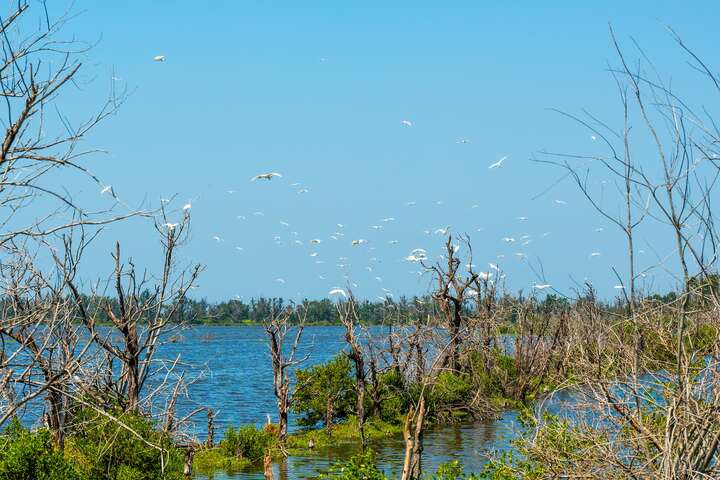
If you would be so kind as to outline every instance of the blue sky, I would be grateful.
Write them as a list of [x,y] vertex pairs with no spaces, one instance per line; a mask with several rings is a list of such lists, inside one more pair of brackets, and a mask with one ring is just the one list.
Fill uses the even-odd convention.
[[[528,291],[534,282],[549,283],[566,295],[587,277],[606,298],[616,293],[612,265],[624,272],[623,237],[595,213],[567,179],[534,200],[564,173],[529,160],[537,151],[597,152],[600,146],[581,128],[547,109],[551,107],[576,113],[585,108],[614,125],[620,125],[619,104],[606,64],[616,62],[608,33],[609,21],[635,58],[631,35],[685,96],[712,109],[718,101],[696,86],[702,84],[664,28],[671,24],[710,65],[718,65],[714,33],[719,8],[711,1],[680,5],[676,2],[387,2],[151,1],[98,2],[78,1],[66,33],[98,44],[85,55],[82,88],[70,94],[66,110],[77,119],[92,111],[108,92],[112,74],[132,93],[119,113],[93,132],[86,143],[110,152],[90,159],[89,165],[127,204],[138,205],[176,195],[175,209],[192,199],[192,236],[182,259],[206,265],[194,294],[214,300],[263,295],[323,297],[330,288],[354,282],[361,297],[423,293],[430,279],[416,274],[417,266],[401,260],[414,248],[426,248],[431,255],[440,253],[443,236],[423,233],[447,226],[471,237],[478,270],[487,270],[489,261],[505,267],[509,289]],[[92,249],[89,276],[110,272],[110,242],[118,237],[140,265],[158,268],[157,241],[148,223],[134,221],[110,227]],[[640,232],[641,266],[654,264],[673,249],[662,226],[647,221]],[[671,261],[649,279],[661,290],[673,285]],[[284,176],[266,183],[248,181],[253,174],[277,170]],[[507,155],[502,168],[489,170],[487,166]],[[94,187],[82,184],[89,198],[96,199]],[[368,240],[367,245],[351,247],[352,238]],[[165,63],[152,62],[154,55],[166,55]],[[544,279],[532,271],[542,262]],[[313,237],[323,240],[317,248],[308,244]],[[512,245],[502,241],[507,235],[519,240]]]

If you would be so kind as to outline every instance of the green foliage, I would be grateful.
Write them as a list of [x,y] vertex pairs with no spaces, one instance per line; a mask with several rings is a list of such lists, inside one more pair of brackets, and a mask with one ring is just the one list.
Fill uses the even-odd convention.
[[381,470],[376,467],[374,454],[370,451],[353,456],[349,460],[334,463],[330,468],[328,472],[319,476],[320,479],[335,480],[388,480],[388,478]]
[[258,429],[253,425],[244,425],[237,429],[231,426],[226,431],[224,437],[218,446],[227,457],[245,458],[251,462],[255,462],[261,460],[274,442],[274,438],[266,432]]
[[[402,374],[395,370],[389,370],[378,375],[377,383],[377,387],[369,387],[379,389],[380,407],[380,416],[383,421],[394,422],[402,422],[410,404],[410,396]],[[372,412],[370,395],[366,395],[366,412]]]
[[225,454],[225,451],[220,448],[207,448],[196,451],[193,460],[193,468],[195,472],[209,475],[218,471],[224,471],[231,474],[244,470],[253,463],[245,458],[239,458],[235,456],[229,456]]
[[507,452],[503,452],[498,458],[493,459],[486,464],[483,469],[476,477],[479,480],[536,480],[544,478],[543,469],[538,466],[519,457],[511,451]]
[[48,430],[43,429],[32,432],[22,427],[17,419],[13,419],[0,438],[0,480],[83,480],[87,478],[74,466],[66,459],[62,453],[53,447],[51,434]]
[[153,422],[139,414],[114,410],[109,412],[125,425],[141,436],[142,440],[123,426],[91,409],[80,409],[73,422],[75,427],[66,441],[66,456],[91,480],[166,480],[182,478],[183,455],[172,443],[170,439],[155,429]]
[[458,460],[454,460],[440,464],[435,474],[430,478],[433,480],[476,480],[479,478],[474,474],[465,475],[464,471],[464,467]]
[[297,390],[293,397],[292,411],[303,416],[298,420],[299,425],[314,426],[319,422],[325,420],[329,399],[332,404],[332,417],[333,421],[347,418],[354,409],[355,397],[351,375],[352,368],[349,360],[345,355],[341,354],[326,363],[312,366],[306,369],[295,370]]
[[467,414],[467,408],[472,399],[474,389],[468,374],[459,374],[447,371],[443,371],[437,377],[434,387],[428,397],[428,410],[431,416],[441,421],[448,421],[454,418],[463,416]]

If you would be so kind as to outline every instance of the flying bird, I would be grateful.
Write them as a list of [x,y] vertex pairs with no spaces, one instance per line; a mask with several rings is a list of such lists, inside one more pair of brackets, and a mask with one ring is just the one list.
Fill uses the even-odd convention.
[[157,62],[164,62],[166,58],[165,55],[157,55],[153,57],[153,60]]
[[402,120],[400,123],[404,126],[410,127],[414,124],[411,121],[407,120]]
[[543,290],[552,287],[552,285],[548,284],[537,284],[533,285],[533,288],[540,290]]
[[343,289],[339,288],[334,288],[329,291],[329,295],[332,296],[340,295],[346,298],[347,298],[347,294],[346,293]]
[[366,243],[367,241],[363,239],[358,239],[356,240],[352,240],[351,244],[354,246],[358,246]]
[[507,158],[507,156],[503,156],[500,160],[492,164],[487,168],[489,169],[493,169],[501,167],[503,163]]
[[103,194],[108,193],[106,192],[111,192],[111,194],[115,193],[112,191],[112,186],[108,185],[103,188],[102,189],[100,193]]
[[252,181],[261,180],[259,179],[268,180],[272,180],[272,178],[277,177],[282,177],[282,175],[276,172],[270,172],[266,173],[259,174],[249,179]]

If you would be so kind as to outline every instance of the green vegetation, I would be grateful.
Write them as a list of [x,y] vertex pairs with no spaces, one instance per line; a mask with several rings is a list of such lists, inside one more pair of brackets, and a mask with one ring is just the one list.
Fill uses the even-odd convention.
[[13,419],[0,438],[0,479],[35,480],[84,480],[88,478],[59,451],[53,447],[51,435],[47,429],[40,429],[32,432],[22,427],[17,419]]
[[[38,480],[170,480],[182,478],[181,455],[168,438],[159,433],[153,423],[139,415],[115,412],[117,417],[127,428],[121,426],[116,422],[91,410],[80,409],[74,418],[73,427],[66,440],[64,450],[58,449],[53,443],[51,434],[47,429],[29,430],[21,426],[18,420],[13,420],[0,437],[0,479]],[[135,433],[139,434],[143,439],[138,438]]]
[[333,423],[347,418],[354,408],[355,402],[351,373],[352,369],[350,361],[345,354],[339,354],[328,362],[295,371],[296,383],[299,387],[294,395],[292,408],[293,412],[301,415],[298,421],[299,425],[313,426],[322,421],[327,428],[331,428]]

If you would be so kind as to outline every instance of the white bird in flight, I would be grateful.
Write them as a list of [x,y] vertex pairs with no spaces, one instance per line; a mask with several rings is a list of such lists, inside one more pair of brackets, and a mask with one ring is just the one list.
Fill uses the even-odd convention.
[[566,205],[567,203],[566,201],[557,199],[556,198],[555,203],[561,205]]
[[164,62],[166,58],[165,55],[157,55],[153,57],[153,60],[157,62]]
[[315,239],[311,239],[310,242],[312,244],[316,245],[321,243],[321,240],[316,238]]
[[414,124],[411,121],[407,120],[402,120],[400,123],[405,126],[410,127]]
[[552,285],[548,284],[537,284],[533,285],[533,288],[540,290],[543,290],[552,287]]
[[343,289],[339,288],[334,288],[329,291],[329,295],[332,296],[340,295],[346,298],[347,298],[347,294],[346,293]]
[[501,167],[503,163],[507,158],[507,156],[503,156],[500,160],[492,164],[487,168],[489,169],[493,169]]
[[112,195],[112,186],[108,185],[103,188],[102,189],[100,193],[103,194],[104,194],[110,191]]
[[272,180],[272,178],[277,177],[282,177],[282,175],[276,172],[270,172],[266,173],[259,174],[249,179],[252,181],[261,180],[259,179],[268,180]]
[[363,239],[358,239],[356,240],[352,240],[351,244],[354,246],[358,246],[366,243],[367,241]]

